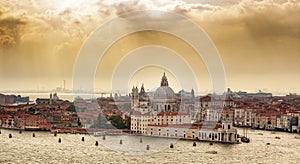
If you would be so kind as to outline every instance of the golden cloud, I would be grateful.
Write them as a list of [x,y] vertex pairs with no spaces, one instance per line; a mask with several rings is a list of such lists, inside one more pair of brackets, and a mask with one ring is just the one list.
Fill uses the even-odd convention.
[[[121,0],[117,1],[105,0],[93,0],[87,1],[81,0],[73,1],[49,0],[31,1],[0,1],[0,45],[1,50],[10,47],[11,53],[19,55],[0,55],[0,75],[4,75],[5,70],[10,70],[8,66],[18,61],[18,66],[24,66],[20,69],[16,69],[14,76],[19,77],[20,70],[27,71],[30,75],[37,68],[43,68],[44,75],[36,74],[36,76],[50,76],[47,73],[51,72],[53,76],[60,74],[71,76],[73,64],[80,47],[88,36],[103,23],[111,18],[126,13],[139,10],[145,10],[152,9],[172,12],[181,14],[191,19],[202,27],[209,35],[215,43],[224,61],[226,71],[229,71],[229,82],[235,74],[255,74],[255,72],[266,72],[266,74],[277,72],[288,72],[292,75],[299,72],[300,62],[299,64],[300,21],[299,17],[300,7],[300,2],[293,0],[268,0],[264,1],[258,0],[230,0],[226,1],[212,0],[167,0],[163,1],[157,0],[150,1],[140,0]],[[299,76],[294,76],[282,78],[292,82],[289,84],[300,91],[299,84],[300,80]],[[24,64],[24,60],[19,61],[21,55],[23,60],[30,58],[34,62],[34,68],[30,69]],[[44,61],[53,66],[52,68],[48,68],[40,60]],[[174,27],[179,27],[180,23],[174,21]],[[274,80],[269,82],[277,85],[275,75]],[[1,77],[0,79],[5,79],[6,76]],[[257,85],[262,84],[257,81]],[[60,60],[63,56],[64,60]]]
[[25,22],[19,19],[13,18],[11,17],[7,17],[9,18],[4,18],[0,19],[0,46],[2,46],[9,47],[14,46],[19,43],[20,39],[20,36],[19,31],[21,30],[21,26],[26,24]]

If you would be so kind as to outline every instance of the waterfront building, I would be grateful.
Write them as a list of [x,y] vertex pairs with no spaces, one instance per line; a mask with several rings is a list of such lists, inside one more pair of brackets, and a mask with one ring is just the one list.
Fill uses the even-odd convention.
[[161,112],[157,114],[152,123],[155,125],[170,125],[175,124],[179,125],[184,124],[191,124],[191,118],[189,114],[188,113],[180,112]]
[[6,128],[14,128],[15,124],[15,120],[14,120],[13,116],[5,114],[6,115],[2,115],[1,118],[1,127]]
[[220,124],[216,124],[216,125],[213,129],[209,128],[203,128],[199,130],[199,137],[198,135],[199,140],[209,141],[224,142],[232,142],[234,143],[238,141],[237,129],[233,128],[232,121],[230,121],[228,117],[225,121],[222,121],[221,127]]
[[249,127],[253,125],[253,117],[255,113],[254,111],[253,113],[253,109],[248,109],[244,110],[244,118],[243,123],[244,121],[244,126],[245,126]]
[[18,96],[14,95],[8,95],[0,94],[0,105],[4,105],[19,104],[27,104],[29,103],[29,99],[28,95],[27,97],[21,97],[19,94]]
[[150,123],[154,121],[153,120],[154,115],[150,112],[143,113],[139,111],[133,111],[135,112],[131,114],[131,125],[130,127],[131,133],[136,133],[147,134],[147,128]]
[[224,107],[221,114],[221,121],[226,121],[226,119],[229,119],[232,123],[234,120],[234,109],[226,107]]
[[203,141],[222,142],[230,142],[234,143],[238,141],[237,129],[234,128],[231,121],[223,121],[222,124],[215,124],[212,126],[205,126],[201,123],[197,124],[173,124],[165,125],[167,124],[161,125],[149,124],[147,128],[147,132],[148,130],[150,136],[163,137],[173,138],[190,139]]

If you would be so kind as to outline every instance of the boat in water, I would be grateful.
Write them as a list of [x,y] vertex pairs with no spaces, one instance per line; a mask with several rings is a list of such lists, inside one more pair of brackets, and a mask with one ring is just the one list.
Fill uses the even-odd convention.
[[244,136],[242,137],[241,138],[241,142],[248,143],[250,142],[250,139]]
[[245,143],[249,143],[250,142],[250,138],[247,137],[247,128],[244,128],[243,131],[244,133],[242,137],[241,135],[241,142]]
[[213,154],[217,154],[217,151],[213,151],[215,150],[211,151],[207,151],[206,153]]

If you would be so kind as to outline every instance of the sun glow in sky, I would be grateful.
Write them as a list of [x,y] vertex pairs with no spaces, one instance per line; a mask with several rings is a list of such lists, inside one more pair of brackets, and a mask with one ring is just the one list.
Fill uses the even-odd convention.
[[[80,0],[76,1],[70,0],[38,0],[14,1],[2,0],[0,4],[0,90],[50,90],[60,86],[65,79],[68,89],[72,89],[72,80],[74,64],[81,47],[90,34],[105,22],[126,13],[141,10],[153,9],[181,14],[196,23],[205,30],[214,43],[219,52],[224,64],[226,75],[226,86],[235,91],[242,90],[252,92],[260,90],[271,92],[275,94],[300,93],[300,1],[294,0],[230,0],[226,1],[214,0],[167,0],[163,1],[155,0],[150,1],[144,0],[92,0],[88,1]],[[127,39],[130,44],[125,44],[127,48],[136,46],[143,42],[164,45],[171,43],[181,44],[174,38],[162,34],[141,32],[140,34],[126,36],[123,40]],[[209,77],[205,66],[200,59],[192,58],[193,62],[197,60],[200,72],[197,76],[200,82],[200,93],[208,92],[212,90]],[[145,69],[144,71],[145,86],[154,86],[159,84],[162,73],[154,75],[158,69]],[[181,48],[182,54],[189,56],[192,49],[177,47]],[[110,52],[122,52],[121,48],[112,46]],[[99,83],[96,88],[108,91],[112,88],[105,87]],[[143,80],[138,83],[135,77],[130,84],[142,84]],[[181,26],[174,22],[174,28]],[[112,54],[107,53],[107,59]],[[138,72],[138,78],[143,76]],[[96,81],[102,79],[96,76]],[[181,88],[176,86],[176,92]],[[98,68],[97,75],[101,73]],[[192,88],[184,88],[188,91]],[[119,44],[122,40],[115,42]],[[178,86],[173,78],[174,84]]]

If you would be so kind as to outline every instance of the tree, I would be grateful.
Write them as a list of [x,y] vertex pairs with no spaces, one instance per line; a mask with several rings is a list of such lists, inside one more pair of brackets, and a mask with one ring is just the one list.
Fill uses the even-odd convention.
[[131,123],[131,117],[126,117],[125,123],[125,127],[123,128],[127,129],[130,129]]
[[28,111],[31,115],[35,114],[35,109],[31,107],[28,109]]
[[72,112],[76,112],[76,107],[74,105],[70,105],[66,110]]
[[111,116],[109,119],[112,125],[118,129],[130,129],[131,122],[131,118],[130,117],[126,117],[126,118],[124,121],[121,116]]
[[124,129],[125,128],[125,124],[122,119],[121,116],[111,116],[109,120],[110,120],[111,124],[118,129]]

